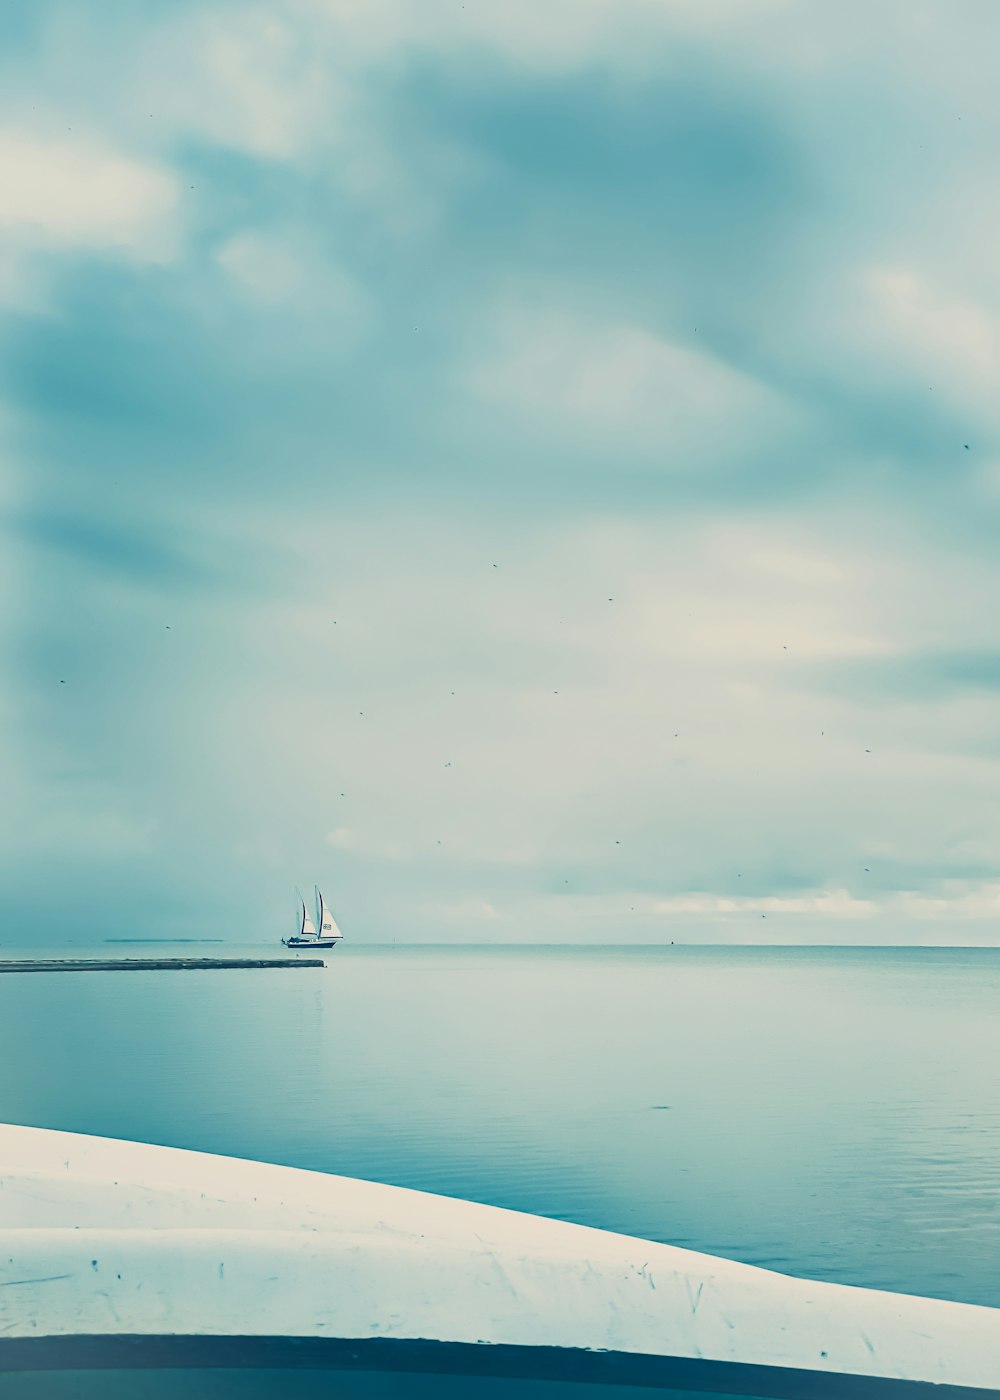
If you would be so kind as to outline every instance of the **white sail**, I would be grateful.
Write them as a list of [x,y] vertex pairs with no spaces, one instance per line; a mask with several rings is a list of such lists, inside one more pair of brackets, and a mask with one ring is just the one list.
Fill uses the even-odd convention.
[[304,938],[316,936],[316,926],[308,912],[304,901],[302,901],[301,915],[301,919],[299,931],[299,936]]
[[344,936],[339,929],[329,909],[326,905],[321,893],[317,886],[316,891],[318,922],[321,937],[328,938],[340,939]]

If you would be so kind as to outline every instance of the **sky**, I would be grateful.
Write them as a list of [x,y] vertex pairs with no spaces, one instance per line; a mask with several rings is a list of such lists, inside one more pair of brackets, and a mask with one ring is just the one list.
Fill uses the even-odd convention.
[[992,0],[489,0],[131,0],[6,0],[0,21],[0,771],[3,775],[0,943],[175,936],[270,942],[289,930],[294,887],[321,884],[351,941],[1000,943],[1000,338],[1000,99],[994,75],[1000,13]]

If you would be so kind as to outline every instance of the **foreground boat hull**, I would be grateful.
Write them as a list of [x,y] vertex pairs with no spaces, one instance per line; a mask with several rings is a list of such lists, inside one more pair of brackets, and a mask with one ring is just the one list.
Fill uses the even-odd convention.
[[289,947],[316,948],[335,948],[340,940],[334,939],[301,939],[293,937],[286,939],[282,939],[282,945]]
[[[580,1349],[449,1343],[426,1339],[161,1336],[127,1337],[109,1336],[16,1339],[0,1349],[0,1372],[100,1372],[103,1386],[108,1372],[266,1372],[365,1372],[397,1377],[462,1377],[519,1382],[558,1382],[553,1400],[569,1400],[584,1385],[588,1396],[611,1393],[619,1400],[634,1387],[680,1400],[694,1400],[694,1394],[731,1400],[740,1395],[764,1400],[988,1400],[1000,1393],[995,1389],[810,1370]],[[209,1393],[213,1400],[231,1394],[214,1380]],[[233,1385],[232,1395],[246,1400],[246,1381]],[[395,1382],[385,1392],[395,1400],[406,1394]],[[315,1393],[331,1400],[331,1392],[324,1386]],[[518,1389],[498,1393],[516,1400]],[[191,1400],[190,1388],[176,1391]]]
[[797,1279],[661,1244],[379,1184],[196,1153],[32,1129],[0,1127],[0,1286],[3,1311],[0,1369],[212,1367],[351,1370],[524,1378],[807,1400],[819,1396],[947,1399],[1000,1394],[1000,1310]]

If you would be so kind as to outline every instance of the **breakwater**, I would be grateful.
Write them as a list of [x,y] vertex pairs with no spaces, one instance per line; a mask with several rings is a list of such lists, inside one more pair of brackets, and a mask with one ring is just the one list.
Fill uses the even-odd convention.
[[239,958],[149,957],[145,958],[89,958],[0,960],[0,973],[76,971],[134,971],[264,969],[325,967],[323,958],[277,958],[261,959]]

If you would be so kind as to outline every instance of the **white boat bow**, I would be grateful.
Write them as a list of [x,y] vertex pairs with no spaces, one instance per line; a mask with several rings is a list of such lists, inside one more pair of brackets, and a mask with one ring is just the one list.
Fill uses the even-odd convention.
[[[474,1373],[552,1376],[757,1395],[1000,1394],[1000,1310],[800,1279],[671,1246],[392,1186],[174,1149],[23,1127],[0,1126],[0,1370],[105,1363],[119,1345],[144,1339],[145,1353],[162,1360],[181,1339],[198,1339],[201,1361],[238,1338],[245,1358],[290,1337],[309,1344],[312,1364],[435,1369],[418,1352],[444,1344]],[[835,1378],[855,1378],[861,1389],[829,1388]]]

